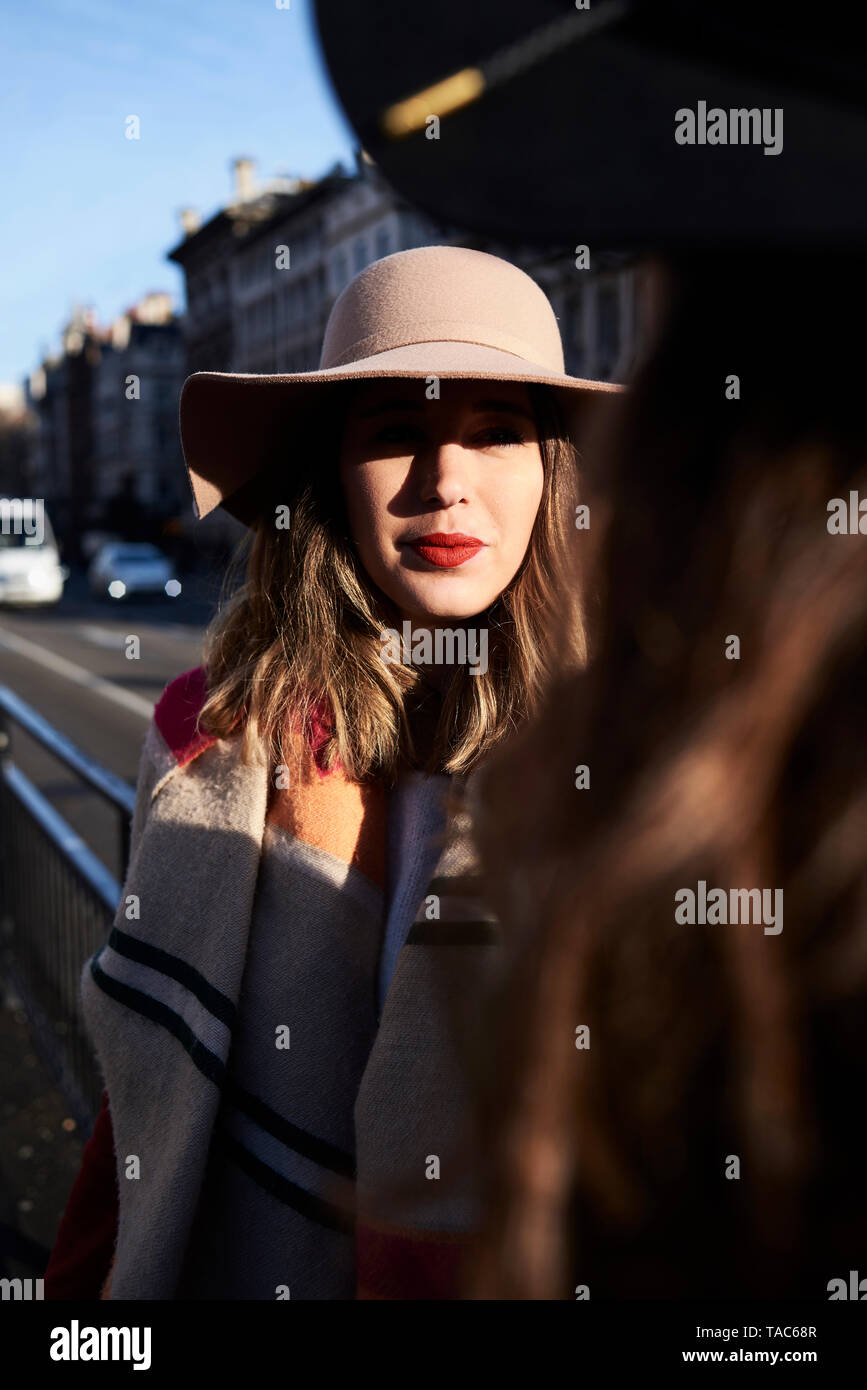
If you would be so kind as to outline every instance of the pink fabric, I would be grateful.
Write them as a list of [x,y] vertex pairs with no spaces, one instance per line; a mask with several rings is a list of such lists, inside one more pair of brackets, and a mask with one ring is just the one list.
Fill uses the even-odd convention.
[[[169,683],[155,708],[154,721],[180,767],[184,765],[215,741],[214,736],[196,730],[196,721],[207,695],[207,680],[204,666],[200,666],[182,674]],[[314,705],[310,718],[310,748],[320,778],[329,775],[322,761],[323,750],[332,730],[332,718],[327,700],[323,700]],[[334,770],[341,767],[338,758]]]
[[[315,705],[310,717],[310,725],[311,731],[310,748],[318,772],[321,778],[330,775],[323,762],[324,747],[332,731],[332,721],[330,711],[326,701],[321,701]],[[343,767],[337,757],[332,772]]]
[[44,1296],[46,1300],[98,1299],[112,1263],[118,1231],[118,1198],[115,1154],[107,1091],[102,1090],[100,1107],[91,1136],[84,1147],[81,1166],[66,1205],[44,1276]]
[[179,765],[183,766],[215,740],[213,736],[196,730],[196,719],[204,703],[207,693],[205,666],[200,666],[182,674],[169,683],[155,708],[154,721]]

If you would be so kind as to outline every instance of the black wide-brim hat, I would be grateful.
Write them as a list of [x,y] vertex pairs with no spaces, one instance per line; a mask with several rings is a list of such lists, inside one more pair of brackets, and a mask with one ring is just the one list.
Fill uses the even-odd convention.
[[[514,244],[658,248],[860,241],[867,232],[864,168],[867,149],[863,18],[859,7],[834,0],[811,8],[763,0],[735,6],[695,0],[594,0],[583,10],[566,0],[439,0],[434,8],[398,0],[316,0],[317,27],[337,96],[365,149],[397,191],[434,218]],[[780,151],[767,153],[760,121],[764,112],[768,134],[777,111]]]

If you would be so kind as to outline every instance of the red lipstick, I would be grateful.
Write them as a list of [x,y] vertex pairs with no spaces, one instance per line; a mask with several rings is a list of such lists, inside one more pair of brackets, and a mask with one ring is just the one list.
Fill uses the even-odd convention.
[[417,553],[437,567],[448,568],[456,567],[464,563],[478,552],[485,544],[477,538],[456,532],[454,533],[430,533],[408,542]]

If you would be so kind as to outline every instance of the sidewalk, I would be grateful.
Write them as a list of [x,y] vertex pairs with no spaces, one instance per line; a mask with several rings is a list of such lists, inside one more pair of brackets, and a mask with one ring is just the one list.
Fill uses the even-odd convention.
[[71,1188],[80,1167],[83,1145],[88,1136],[80,1133],[61,1092],[36,1052],[24,1012],[4,976],[0,972],[0,1277],[42,1277]]

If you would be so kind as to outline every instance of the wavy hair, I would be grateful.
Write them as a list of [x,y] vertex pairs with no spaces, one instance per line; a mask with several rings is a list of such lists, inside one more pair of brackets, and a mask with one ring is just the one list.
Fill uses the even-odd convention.
[[[591,1297],[826,1297],[826,1281],[859,1266],[867,1240],[866,1141],[858,1100],[867,1085],[867,773],[867,538],[828,526],[831,500],[867,496],[867,445],[861,361],[847,330],[867,309],[867,260],[838,253],[823,260],[821,276],[804,276],[803,256],[776,251],[682,261],[671,268],[671,306],[661,338],[630,392],[620,434],[610,440],[611,520],[599,554],[600,613],[592,618],[593,659],[587,672],[554,694],[540,718],[482,770],[476,831],[491,898],[513,952],[495,1014],[479,1031],[478,1127],[484,1135],[489,1221],[470,1284],[473,1298],[572,1299],[574,1284],[588,1284]],[[771,885],[785,893],[785,929],[774,935],[755,925],[684,926],[674,919],[675,892],[702,879],[711,887]],[[575,761],[590,766],[590,786],[577,790],[569,773]],[[727,1180],[732,1155],[743,1163],[740,1181]],[[589,1048],[576,1050],[579,1025],[589,1026]]]
[[[544,471],[543,493],[526,554],[512,582],[487,610],[488,667],[482,675],[458,665],[444,693],[432,737],[423,756],[414,742],[409,716],[430,691],[418,669],[382,661],[381,628],[400,628],[398,609],[366,574],[351,539],[337,463],[345,413],[354,388],[339,386],[329,389],[328,408],[293,446],[293,488],[286,490],[286,467],[272,466],[262,478],[260,517],[238,547],[226,577],[222,605],[204,636],[209,694],[198,721],[203,729],[223,738],[242,725],[244,758],[259,741],[275,766],[299,755],[299,740],[309,742],[325,723],[318,755],[321,767],[332,768],[338,758],[350,779],[380,778],[392,786],[401,767],[422,765],[426,771],[464,774],[536,710],[546,686],[559,672],[580,669],[587,655],[582,599],[567,566],[578,495],[577,456],[554,393],[541,385],[530,385]],[[275,507],[289,507],[290,524],[283,530],[274,525]],[[231,594],[244,565],[245,581]]]

